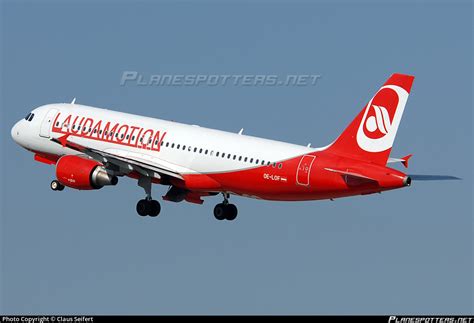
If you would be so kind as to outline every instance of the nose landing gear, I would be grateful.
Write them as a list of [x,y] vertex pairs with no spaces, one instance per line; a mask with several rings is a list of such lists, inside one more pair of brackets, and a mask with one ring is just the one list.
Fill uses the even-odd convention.
[[50,186],[53,191],[60,191],[64,190],[65,186],[61,184],[58,180],[53,180],[50,185]]
[[234,220],[237,216],[238,212],[237,208],[234,204],[230,204],[228,200],[229,196],[229,194],[227,193],[223,193],[224,198],[223,202],[216,205],[214,209],[214,215],[217,220],[223,220],[225,219],[230,221]]

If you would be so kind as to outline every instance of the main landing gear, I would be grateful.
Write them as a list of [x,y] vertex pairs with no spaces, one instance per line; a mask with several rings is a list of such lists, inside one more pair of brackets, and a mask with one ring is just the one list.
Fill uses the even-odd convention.
[[237,216],[238,212],[237,208],[234,204],[230,204],[228,200],[229,196],[229,194],[227,193],[223,193],[224,198],[223,202],[216,205],[214,209],[214,215],[217,220],[223,220],[225,219],[230,221],[234,220]]
[[58,180],[53,180],[50,185],[50,186],[53,191],[60,191],[64,190],[65,186],[61,184]]
[[136,209],[137,213],[141,216],[149,216],[154,217],[158,216],[161,210],[160,204],[157,200],[153,200],[151,196],[151,186],[152,184],[151,177],[147,177],[141,176],[138,181],[138,185],[144,189],[146,193],[146,198],[141,200],[137,202]]
[[148,199],[143,199],[139,201],[138,202],[136,207],[137,213],[141,216],[149,216],[154,217],[158,216],[161,210],[161,208],[160,203],[156,200],[151,199],[147,200]]

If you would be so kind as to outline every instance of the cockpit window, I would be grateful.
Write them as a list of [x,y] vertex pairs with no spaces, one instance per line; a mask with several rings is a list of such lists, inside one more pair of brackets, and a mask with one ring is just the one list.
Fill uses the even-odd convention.
[[34,115],[35,114],[30,112],[25,118],[25,120],[29,121],[29,122],[33,120],[34,116]]

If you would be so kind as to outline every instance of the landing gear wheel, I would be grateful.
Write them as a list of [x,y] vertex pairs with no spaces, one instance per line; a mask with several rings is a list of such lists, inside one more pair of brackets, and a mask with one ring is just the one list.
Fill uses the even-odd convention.
[[140,216],[144,216],[148,215],[149,209],[150,209],[148,201],[144,199],[143,199],[139,201],[138,202],[136,206],[136,210],[137,212]]
[[229,204],[227,205],[226,206],[226,219],[230,221],[234,220],[237,216],[238,212],[237,207],[233,204]]
[[149,202],[148,200],[149,206],[149,211],[148,215],[152,217],[154,217],[158,216],[161,210],[161,208],[160,203],[156,200],[150,200]]
[[149,175],[143,176],[138,179],[138,185],[144,189],[146,194],[146,198],[138,201],[136,208],[137,212],[140,216],[144,216],[148,215],[152,217],[158,216],[161,210],[160,202],[152,199],[151,193],[152,183],[152,179]]
[[215,206],[214,211],[214,215],[217,220],[223,220],[225,219],[230,221],[234,220],[237,216],[238,212],[237,207],[233,204],[220,203]]
[[64,189],[64,185],[63,185],[57,180],[53,180],[50,184],[51,189],[54,191],[62,191]]
[[155,200],[149,200],[143,199],[138,202],[136,207],[137,213],[141,216],[145,216],[150,215],[148,216],[154,217],[158,216],[161,210],[161,207],[159,202]]
[[220,203],[216,205],[214,209],[214,215],[217,220],[222,220],[226,219],[226,205],[222,204],[224,203]]

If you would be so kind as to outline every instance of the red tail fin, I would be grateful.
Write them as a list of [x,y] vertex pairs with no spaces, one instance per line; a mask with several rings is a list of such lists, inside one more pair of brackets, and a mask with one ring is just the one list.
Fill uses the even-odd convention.
[[383,165],[387,162],[405,106],[409,94],[414,80],[414,76],[399,74],[393,74],[378,91],[364,108],[338,138],[335,142],[328,147],[327,151],[332,153]]

